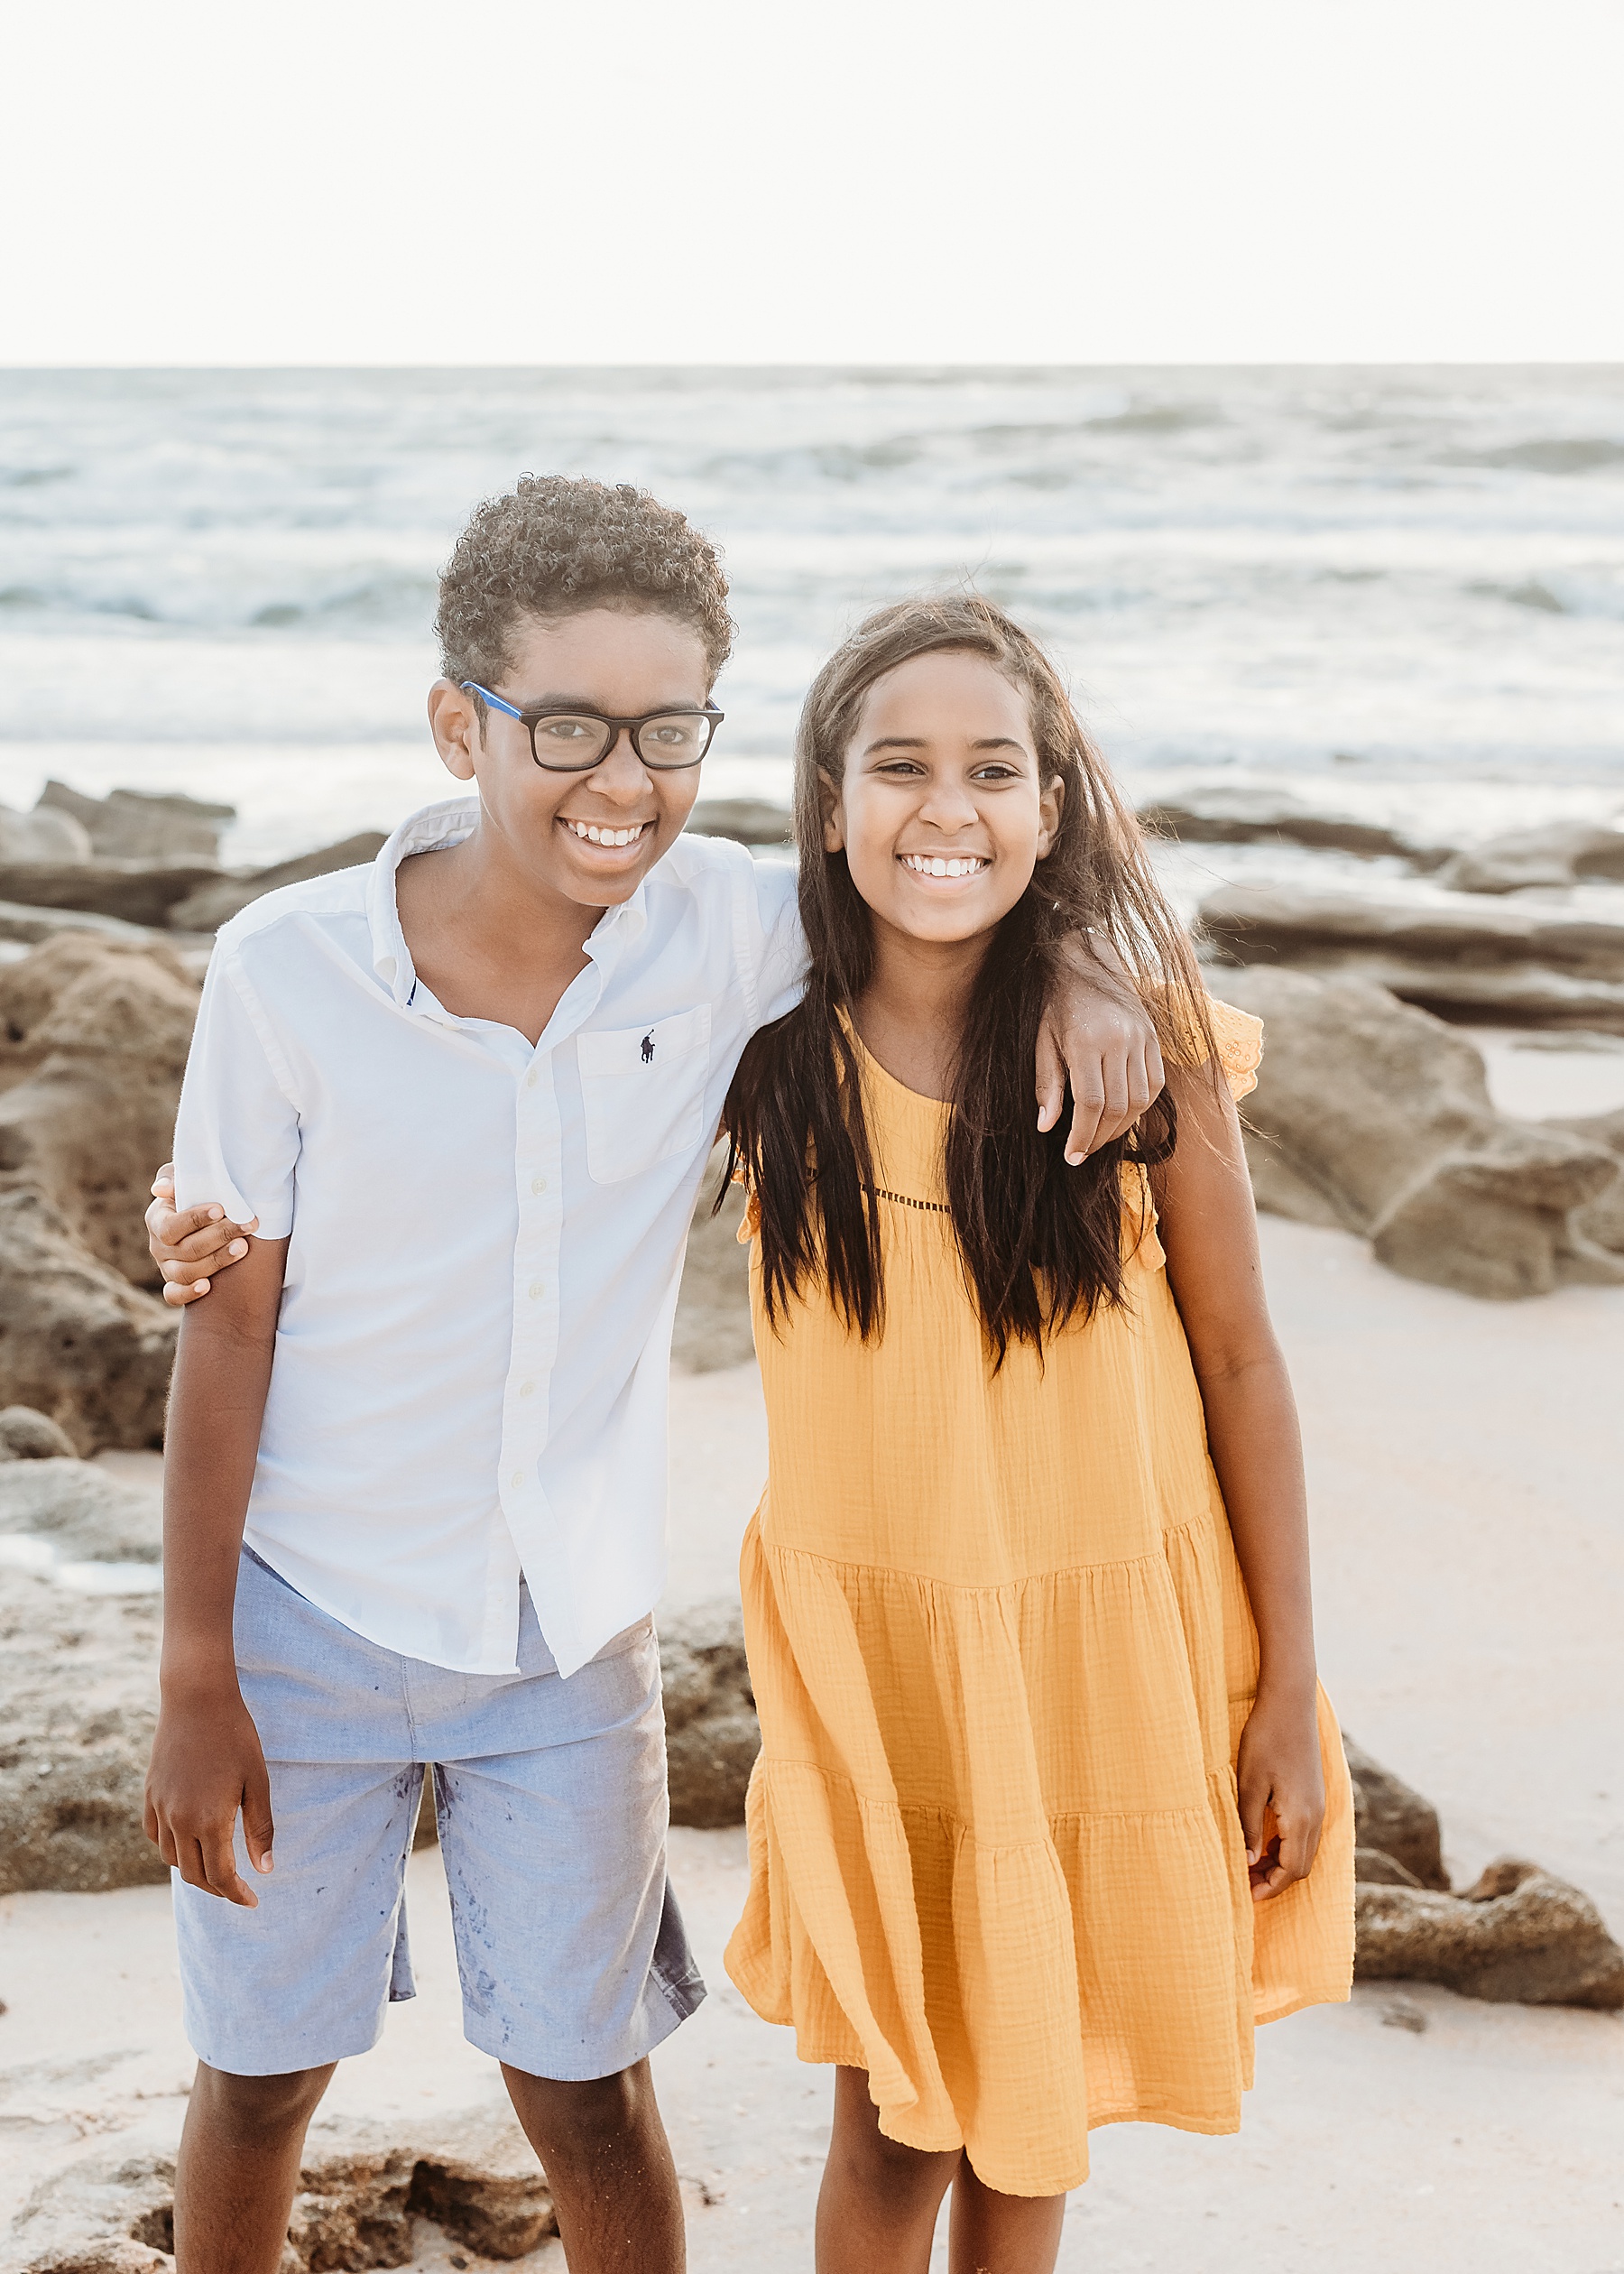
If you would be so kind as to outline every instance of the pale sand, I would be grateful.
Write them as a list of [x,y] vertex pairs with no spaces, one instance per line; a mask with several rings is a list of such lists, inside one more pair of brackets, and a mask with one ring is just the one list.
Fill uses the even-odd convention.
[[[1270,1292],[1302,1402],[1311,1471],[1322,1661],[1344,1721],[1364,1744],[1439,1803],[1457,1880],[1499,1852],[1528,1853],[1591,1890],[1623,1938],[1624,1509],[1618,1419],[1624,1376],[1624,1290],[1573,1289],[1537,1303],[1492,1306],[1390,1277],[1344,1235],[1264,1220]],[[1620,2274],[1624,2268],[1624,2017],[1479,2005],[1429,1988],[1378,1985],[1260,2033],[1258,2083],[1239,2139],[1204,2140],[1144,2126],[1096,2134],[1094,2177],[1068,2212],[1064,2268],[1249,2274],[1256,2262],[1365,2274],[1379,2251],[1451,2274]],[[59,2158],[173,2142],[189,2059],[180,2034],[165,1890],[88,1897],[31,1895],[0,1902],[0,2219]],[[657,2058],[663,2102],[687,2190],[694,2269],[807,2268],[829,2080],[797,2064],[788,2033],[758,2023],[724,1980],[719,1953],[743,1895],[742,1833],[674,1835],[673,1870],[714,1994]],[[412,1862],[413,1944],[421,1995],[392,2013],[383,2046],[342,2070],[329,2104],[357,2115],[468,2107],[500,2093],[492,2066],[462,2044],[438,1856]],[[765,1465],[759,1391],[750,1367],[676,1382],[673,1599],[722,1594]],[[1383,2020],[1395,2010],[1428,2024],[1422,2035]],[[527,2263],[558,2268],[556,2247]],[[438,2245],[419,2265],[448,2263]]]

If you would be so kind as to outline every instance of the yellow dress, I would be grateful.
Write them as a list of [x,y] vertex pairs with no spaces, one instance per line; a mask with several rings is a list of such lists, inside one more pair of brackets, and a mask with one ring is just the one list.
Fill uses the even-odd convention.
[[[864,1054],[865,1105],[882,1193],[887,1315],[883,1340],[865,1346],[815,1294],[774,1333],[765,1320],[753,1246],[752,1301],[769,1423],[770,1479],[741,1558],[745,1632],[763,1742],[748,1795],[751,1890],[725,1964],[759,2015],[795,2028],[800,2058],[865,2068],[884,2134],[922,2150],[966,2149],[983,2183],[1014,2195],[1056,2194],[1085,2179],[1092,2125],[1146,2119],[1206,2134],[1235,2131],[1251,2075],[1253,2023],[1348,1996],[1352,1951],[1352,1810],[1335,1720],[1322,1692],[1318,1716],[1328,1798],[1323,1841],[1311,1876],[1260,1907],[1252,1903],[1235,1800],[1235,1752],[1256,1687],[1256,1633],[1206,1443],[1202,1403],[1151,1216],[1129,1267],[1129,1302],[1055,1338],[1042,1362],[1020,1343],[992,1376],[944,1205],[940,1166],[946,1107],[905,1089]],[[1252,1087],[1262,1030],[1243,1013],[1213,1005],[1221,1056],[1236,1095]],[[1124,1201],[1131,1243],[1149,1200],[1136,1171]]]

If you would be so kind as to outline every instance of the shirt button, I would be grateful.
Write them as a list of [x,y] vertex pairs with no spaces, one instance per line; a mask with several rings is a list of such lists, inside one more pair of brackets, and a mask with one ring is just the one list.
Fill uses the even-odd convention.
[[547,1188],[547,1181],[544,1176],[539,1175],[532,1177],[531,1188],[533,1194],[539,1195],[544,1193]]
[[529,1398],[534,1393],[535,1386],[534,1380],[527,1380],[521,1386],[520,1393],[522,1398]]
[[515,1489],[521,1488],[524,1479],[522,1471],[514,1471],[512,1475],[510,1481],[512,1486]]
[[532,1068],[526,1076],[524,1086],[528,1089],[532,1089],[536,1086],[539,1080],[538,1071]]
[[531,1282],[528,1290],[529,1295],[531,1299],[540,1299],[545,1292],[545,1286],[543,1280],[536,1280]]

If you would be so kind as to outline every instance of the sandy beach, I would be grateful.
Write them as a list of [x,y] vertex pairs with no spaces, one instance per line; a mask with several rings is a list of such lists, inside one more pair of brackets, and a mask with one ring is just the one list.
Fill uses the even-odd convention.
[[[1310,1467],[1322,1669],[1349,1731],[1437,1804],[1457,1884],[1499,1853],[1529,1854],[1587,1890],[1624,1936],[1624,1817],[1616,1739],[1624,1721],[1624,1494],[1619,1493],[1617,1402],[1624,1351],[1624,1289],[1573,1288],[1535,1303],[1493,1305],[1392,1277],[1348,1234],[1264,1218],[1268,1280],[1302,1405]],[[1258,2257],[1359,2274],[1385,2249],[1426,2266],[1493,2274],[1612,2274],[1624,2265],[1624,2016],[1479,2003],[1421,1985],[1368,1984],[1347,2007],[1306,2012],[1260,2033],[1257,2085],[1239,2138],[1204,2140],[1142,2126],[1096,2133],[1093,2177],[1072,2200],[1061,2265],[1112,2274],[1171,2267],[1238,2274]],[[141,1887],[101,1895],[23,1894],[0,1906],[0,2220],[54,2170],[80,2158],[173,2147],[191,2062],[180,2029],[167,1890]],[[806,2268],[829,2089],[826,2075],[798,2064],[788,2034],[759,2023],[727,1982],[719,1957],[744,1892],[743,1832],[675,1832],[672,1867],[713,1994],[657,2057],[661,2094],[686,2186],[694,2269]],[[432,1849],[413,1858],[410,1890],[420,1998],[392,2011],[382,2047],[342,2068],[328,2101],[331,2115],[409,2118],[500,2105],[495,2069],[462,2042],[443,1878]],[[729,1592],[738,1541],[764,1474],[764,1427],[753,1364],[678,1378],[674,1400],[672,1604]],[[486,2263],[419,2223],[419,2269]],[[154,1456],[124,1456],[125,1474],[152,1474]],[[521,2264],[561,2268],[556,2242]]]

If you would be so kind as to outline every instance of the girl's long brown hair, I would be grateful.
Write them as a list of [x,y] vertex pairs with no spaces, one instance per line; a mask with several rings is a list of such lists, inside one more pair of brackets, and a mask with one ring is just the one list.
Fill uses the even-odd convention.
[[905,601],[871,615],[822,667],[806,698],[795,744],[795,826],[800,858],[798,900],[810,957],[806,994],[793,1012],[754,1036],[738,1068],[724,1106],[733,1169],[742,1167],[759,1202],[763,1299],[775,1326],[805,1283],[821,1281],[846,1323],[869,1340],[882,1329],[884,1298],[877,1177],[864,1118],[861,1067],[848,1015],[872,975],[872,918],[853,883],[844,853],[825,851],[826,781],[839,787],[865,696],[883,675],[921,653],[951,651],[983,656],[1025,694],[1043,779],[1065,785],[1058,835],[1025,894],[999,927],[978,977],[955,1061],[944,1165],[946,1197],[964,1271],[995,1369],[1013,1339],[1032,1344],[1123,1296],[1121,1164],[1165,1160],[1176,1140],[1175,1108],[1164,1095],[1137,1129],[1072,1169],[1063,1160],[1067,1114],[1047,1135],[1036,1128],[1035,1053],[1042,1012],[1063,969],[1062,942],[1110,941],[1161,1031],[1168,1058],[1188,1062],[1213,1055],[1205,1001],[1188,940],[1151,874],[1139,826],[1075,714],[1062,679],[1039,644],[988,600],[971,595]]

